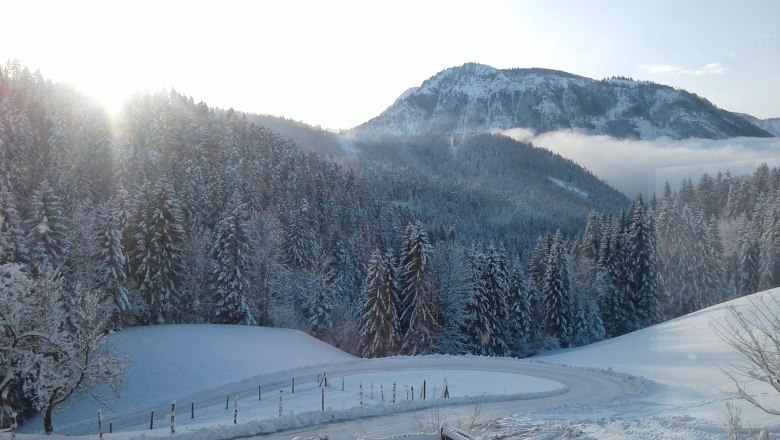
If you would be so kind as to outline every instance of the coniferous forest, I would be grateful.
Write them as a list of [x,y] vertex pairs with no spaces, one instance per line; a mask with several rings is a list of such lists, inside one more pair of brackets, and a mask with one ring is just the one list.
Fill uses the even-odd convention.
[[[456,140],[433,137],[350,139],[287,120],[213,108],[173,91],[133,96],[115,119],[78,92],[11,62],[0,69],[0,270],[2,327],[0,349],[0,404],[16,411],[53,406],[61,396],[48,387],[45,350],[24,336],[45,331],[59,335],[46,341],[74,348],[76,332],[88,326],[117,331],[130,326],[183,323],[238,324],[297,328],[359,356],[438,353],[525,357],[552,348],[578,346],[613,337],[743,295],[780,285],[780,170],[762,165],[750,176],[704,175],[650,198],[630,200],[572,162],[550,152],[497,135],[480,135]],[[98,311],[106,311],[101,322],[89,321]],[[94,380],[116,381],[112,374]]]

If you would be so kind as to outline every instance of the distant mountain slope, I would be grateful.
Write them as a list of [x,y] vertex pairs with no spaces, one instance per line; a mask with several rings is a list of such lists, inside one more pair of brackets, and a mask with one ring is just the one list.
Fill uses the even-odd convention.
[[776,137],[780,137],[780,118],[776,118],[760,119],[748,114],[743,114],[739,113],[738,116],[742,117],[751,123],[757,126],[770,133]]
[[321,128],[287,118],[269,115],[247,114],[249,121],[258,125],[266,128],[278,134],[282,137],[291,140],[304,151],[310,151],[319,154],[324,157],[335,156],[340,156],[344,154],[341,143],[336,134]]
[[770,133],[732,113],[718,108],[708,101],[694,94],[662,85],[625,79],[595,80],[563,72],[543,69],[500,69],[472,63],[442,71],[415,88],[407,90],[387,109],[377,117],[356,128],[356,132],[361,134],[380,133],[402,135],[429,133],[460,135],[514,128],[528,128],[540,133],[562,129],[579,129],[591,134],[604,134],[620,138],[653,139],[664,135],[676,139],[694,137],[716,139],[738,136],[771,137]]
[[[429,214],[436,213],[435,217],[449,219],[452,225],[467,219],[481,219],[459,229],[470,231],[476,238],[482,222],[497,225],[506,235],[532,242],[533,238],[524,236],[531,231],[538,230],[540,225],[547,225],[547,230],[561,229],[566,233],[577,233],[589,211],[617,212],[628,207],[630,202],[625,196],[576,163],[550,151],[497,134],[479,134],[451,140],[443,136],[387,136],[356,140],[354,144],[361,160],[399,167],[416,180],[415,187],[424,188],[429,185],[442,188],[444,192],[457,191],[459,195],[441,204],[444,199],[419,195],[425,192],[418,188],[412,200],[436,200],[440,203],[423,205],[407,204]],[[453,213],[472,211],[469,215],[452,217]]]

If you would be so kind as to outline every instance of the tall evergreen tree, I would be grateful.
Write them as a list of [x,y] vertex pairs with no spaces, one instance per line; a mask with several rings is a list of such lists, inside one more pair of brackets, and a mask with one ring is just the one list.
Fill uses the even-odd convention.
[[487,251],[486,271],[483,275],[486,279],[486,285],[488,304],[488,318],[490,325],[489,354],[493,356],[508,356],[511,342],[511,336],[509,328],[509,305],[507,295],[509,288],[509,275],[507,267],[507,257],[504,249],[496,249],[492,244]]
[[137,231],[134,236],[136,242],[137,260],[136,278],[139,283],[139,289],[146,307],[144,321],[158,324],[176,322],[186,304],[181,295],[180,289],[182,269],[182,248],[184,233],[180,223],[181,216],[177,200],[168,184],[163,181],[140,202],[138,209],[140,220]]
[[64,261],[68,247],[66,218],[63,214],[60,198],[54,192],[48,181],[44,180],[34,193],[31,200],[33,209],[32,215],[28,222],[28,240],[31,253],[31,265],[35,273],[40,273],[59,268]]
[[625,216],[605,224],[604,240],[602,240],[602,248],[599,266],[599,276],[605,280],[605,290],[601,302],[601,308],[605,330],[610,337],[618,336],[628,332],[632,328],[631,321],[635,317],[634,304],[629,298],[627,283],[627,271],[624,227]]
[[743,219],[738,228],[737,237],[737,260],[738,268],[737,291],[738,295],[742,296],[754,293],[758,291],[760,279],[760,245],[752,224]]
[[21,220],[13,192],[10,187],[10,184],[4,176],[0,176],[0,265],[7,263],[27,263],[28,259],[28,253],[24,238]]
[[508,321],[510,329],[511,340],[510,345],[511,353],[516,356],[523,357],[529,355],[528,344],[532,337],[532,330],[536,324],[533,320],[531,309],[531,303],[529,297],[530,291],[527,278],[523,272],[521,267],[517,266],[512,271],[510,277],[507,295],[507,299],[509,307],[509,317]]
[[467,316],[467,305],[473,289],[466,255],[462,247],[451,241],[438,241],[433,248],[430,270],[431,276],[431,287],[435,293],[439,322],[441,329],[437,336],[436,349],[437,353],[454,354],[463,354],[466,350],[466,335],[463,331]]
[[[757,205],[757,210],[761,209],[762,215],[754,215],[757,221],[760,221],[762,247],[761,252],[761,277],[760,288],[767,289],[780,285],[780,187],[771,192],[768,189]],[[760,185],[769,186],[772,184],[760,182]],[[769,177],[763,178],[771,182]]]
[[312,214],[310,206],[306,199],[302,199],[300,208],[290,214],[289,222],[285,227],[285,233],[283,239],[283,243],[284,251],[288,265],[294,269],[305,269],[309,268],[313,265],[316,252],[314,248],[315,244],[315,238],[310,219]]
[[312,273],[312,291],[306,309],[306,313],[314,336],[320,339],[324,338],[325,332],[333,326],[333,297],[332,284],[328,284],[325,275],[321,273]]
[[570,278],[568,258],[561,233],[557,231],[553,238],[552,244],[548,258],[541,293],[544,306],[544,318],[543,325],[549,335],[558,339],[562,345],[569,345],[572,336],[576,310],[570,289]]
[[591,211],[588,215],[586,222],[585,229],[580,240],[578,242],[576,252],[579,258],[595,263],[598,259],[599,255],[601,238],[602,224],[601,216],[595,211]]
[[387,260],[379,249],[374,249],[368,264],[368,269],[364,299],[363,311],[359,326],[360,341],[359,352],[364,357],[384,357],[394,354],[400,341],[398,318],[396,290],[393,285],[392,272]]
[[490,302],[487,281],[487,258],[480,244],[473,249],[469,258],[471,269],[471,282],[473,290],[466,305],[466,318],[464,324],[464,332],[467,338],[467,344],[470,352],[475,354],[490,355],[490,340],[492,329],[489,317],[490,313]]
[[253,290],[251,278],[253,270],[250,255],[253,244],[253,237],[248,220],[247,205],[241,201],[238,192],[234,192],[226,207],[221,219],[215,227],[213,243],[210,253],[211,262],[210,279],[211,292],[214,297],[214,313],[216,321],[223,323],[252,325],[256,324]]
[[108,298],[111,305],[110,309],[112,313],[114,324],[126,324],[132,307],[126,285],[126,278],[124,270],[126,262],[126,255],[122,245],[123,233],[120,221],[120,214],[116,201],[112,199],[106,205],[101,213],[95,239],[97,243],[97,259],[102,262],[101,266],[102,270],[98,277],[98,285]]
[[404,248],[401,270],[401,300],[404,308],[401,313],[400,322],[406,324],[403,332],[402,353],[413,355],[428,353],[432,351],[434,347],[435,338],[439,325],[436,315],[436,308],[435,299],[429,284],[429,270],[431,246],[426,232],[420,222],[409,224],[406,230]]
[[655,237],[655,233],[652,219],[643,201],[641,195],[633,204],[629,214],[629,221],[626,233],[626,240],[627,286],[629,297],[633,304],[635,316],[633,329],[639,329],[659,322],[661,315],[660,304],[657,297],[657,290],[656,281],[657,277]]

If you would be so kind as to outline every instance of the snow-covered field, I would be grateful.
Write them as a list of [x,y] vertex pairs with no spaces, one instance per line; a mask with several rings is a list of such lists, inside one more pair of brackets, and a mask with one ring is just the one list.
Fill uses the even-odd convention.
[[[120,439],[166,437],[193,439],[235,438],[263,434],[262,438],[329,437],[333,439],[380,437],[431,429],[444,419],[487,437],[526,439],[570,438],[591,439],[726,439],[722,426],[730,383],[723,370],[741,358],[714,334],[711,323],[726,317],[726,305],[720,305],[609,341],[525,360],[444,356],[400,357],[370,360],[358,359],[294,330],[231,326],[163,326],[131,329],[112,335],[110,341],[132,361],[120,398],[108,396],[112,409],[103,409],[105,433],[112,422],[115,432],[105,437]],[[97,402],[86,398],[75,401],[55,415],[55,432],[97,438]],[[771,427],[770,431],[780,431],[779,421],[737,401],[746,427]],[[20,438],[38,438],[42,423],[36,419],[22,427]],[[176,400],[176,434],[170,434],[170,404]],[[324,372],[329,380],[324,392],[318,381]],[[746,308],[748,297],[728,304]],[[149,430],[151,411],[155,410],[155,429]],[[762,294],[780,296],[780,288]],[[443,399],[445,381],[451,399]],[[767,393],[766,399],[780,401],[773,393]],[[280,389],[282,393],[282,417],[279,413]],[[191,403],[195,403],[195,418],[191,418]],[[393,382],[396,389],[396,402],[392,401]],[[420,398],[425,382],[425,400]]]

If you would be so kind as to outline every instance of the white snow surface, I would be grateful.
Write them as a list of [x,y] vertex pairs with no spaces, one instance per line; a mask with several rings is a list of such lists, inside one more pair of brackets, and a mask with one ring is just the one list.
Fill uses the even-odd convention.
[[569,191],[575,194],[584,199],[588,198],[588,193],[580,189],[575,186],[556,178],[548,177],[551,181],[560,187]]
[[[113,400],[113,411],[103,410],[106,422],[114,421],[117,432],[106,437],[120,439],[146,438],[225,439],[263,434],[260,438],[317,438],[327,435],[334,439],[380,437],[434,429],[444,419],[485,438],[534,439],[568,438],[589,439],[726,439],[722,423],[731,385],[724,371],[742,358],[715,334],[712,324],[727,317],[727,307],[747,308],[754,295],[710,308],[624,336],[585,347],[563,350],[524,360],[467,356],[429,356],[360,360],[296,331],[253,327],[213,326],[162,326],[133,329],[113,334],[109,340],[125,355],[134,358],[121,399]],[[55,415],[55,430],[62,434],[97,434],[97,402],[81,399]],[[766,415],[737,400],[746,427],[768,427],[771,433],[780,433],[780,420]],[[39,436],[40,420],[31,420],[20,439],[58,438]],[[170,434],[167,413],[174,398],[178,402],[176,434]],[[325,390],[325,411],[321,411],[322,390],[317,383],[318,373],[327,371],[329,383]],[[780,407],[780,396],[770,390],[756,387],[755,392]],[[239,395],[237,424],[233,424],[234,396]],[[149,410],[155,409],[155,430],[149,430]],[[190,401],[197,402],[196,419],[190,419]],[[442,399],[445,378],[452,399]],[[278,415],[280,388],[283,392],[283,416]],[[396,383],[397,403],[391,403],[392,383]],[[426,384],[426,400],[419,401],[423,380]],[[756,295],[780,295],[779,288]],[[415,402],[405,400],[414,386]],[[296,393],[291,393],[292,377],[296,378]],[[258,400],[258,384],[263,385],[262,400]],[[360,402],[360,384],[363,388],[363,406]]]

